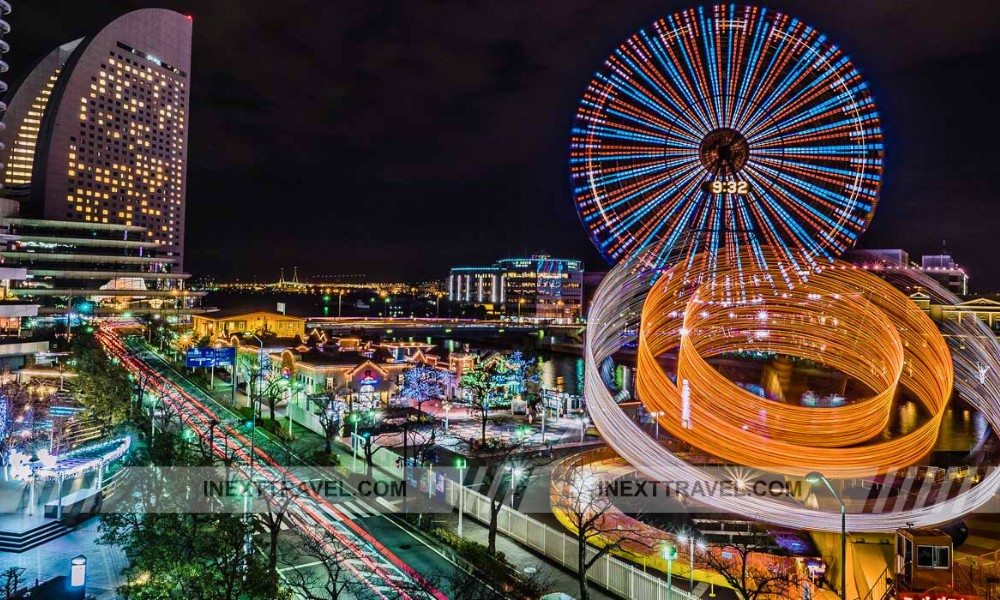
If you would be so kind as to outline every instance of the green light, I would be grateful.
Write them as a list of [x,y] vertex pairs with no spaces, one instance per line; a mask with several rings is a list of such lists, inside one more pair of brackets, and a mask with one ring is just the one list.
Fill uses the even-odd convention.
[[124,319],[131,319],[132,317],[132,313],[127,311],[125,312],[123,312],[121,316]]
[[360,416],[356,413],[352,413],[349,419],[352,423],[356,423],[360,420]]
[[666,545],[663,549],[663,558],[668,561],[672,561],[676,559],[678,555],[677,548],[671,545]]
[[455,460],[455,466],[460,469],[463,469],[467,467],[467,461],[466,459],[461,457],[457,457]]
[[328,302],[331,300],[331,296],[328,294],[326,294],[322,296],[323,303],[324,302]]

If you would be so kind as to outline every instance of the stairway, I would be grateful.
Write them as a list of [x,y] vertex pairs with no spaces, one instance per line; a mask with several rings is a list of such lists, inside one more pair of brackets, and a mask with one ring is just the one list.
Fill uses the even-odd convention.
[[62,536],[74,529],[55,520],[50,520],[41,523],[35,527],[19,532],[0,531],[0,552],[20,553]]

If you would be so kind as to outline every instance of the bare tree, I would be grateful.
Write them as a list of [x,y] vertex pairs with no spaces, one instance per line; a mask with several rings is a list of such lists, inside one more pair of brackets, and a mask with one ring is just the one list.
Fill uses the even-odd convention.
[[748,532],[735,534],[724,544],[710,544],[696,554],[698,562],[706,568],[721,575],[742,600],[756,600],[760,598],[789,597],[792,590],[801,585],[803,580],[795,560],[783,554],[770,543],[770,537],[766,532],[754,529]]
[[285,586],[293,592],[295,597],[307,600],[338,600],[342,598],[364,597],[366,587],[363,581],[365,573],[355,571],[362,564],[354,559],[354,550],[348,548],[335,538],[330,537],[327,531],[317,525],[299,530],[303,534],[292,539],[288,551],[282,553],[280,560],[283,566],[281,570]]
[[282,524],[287,522],[287,510],[290,503],[297,498],[296,490],[286,483],[277,495],[268,496],[268,511],[259,515],[259,520],[268,536],[268,555],[267,570],[273,577],[277,582],[278,544]]
[[320,410],[317,416],[320,424],[324,432],[325,443],[324,452],[329,455],[332,451],[332,443],[341,425],[343,403],[339,400],[335,394],[330,393],[316,400]]
[[21,578],[25,572],[25,568],[12,566],[0,573],[0,591],[3,595],[4,600],[9,600],[15,597],[21,585]]
[[[577,573],[580,592],[579,600],[589,600],[587,573],[598,561],[611,552],[621,552],[636,555],[647,553],[653,549],[651,542],[641,530],[635,528],[636,521],[623,515],[614,508],[611,499],[601,491],[601,475],[593,466],[584,465],[559,470],[553,474],[553,511],[561,513],[566,520],[578,543]],[[594,546],[594,550],[588,551],[590,545]]]
[[522,495],[529,484],[536,468],[548,463],[552,459],[527,456],[524,438],[511,438],[510,440],[492,439],[474,451],[474,456],[484,465],[483,482],[489,486],[486,495],[489,499],[490,519],[488,525],[487,552],[495,555],[499,516],[505,501],[512,502],[512,498]]

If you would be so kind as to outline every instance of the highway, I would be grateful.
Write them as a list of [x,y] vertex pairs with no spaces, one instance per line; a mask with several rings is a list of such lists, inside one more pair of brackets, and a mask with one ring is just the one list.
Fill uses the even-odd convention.
[[[274,482],[277,489],[283,481],[307,491],[290,499],[287,512],[290,522],[302,532],[315,538],[332,552],[350,556],[345,562],[355,578],[366,586],[372,598],[421,600],[429,598],[446,599],[446,595],[431,584],[417,569],[427,574],[438,573],[448,559],[372,509],[369,514],[359,514],[359,505],[364,511],[364,500],[353,499],[350,516],[343,506],[332,502],[312,490],[273,457],[294,457],[288,450],[268,437],[255,432],[251,461],[251,442],[239,430],[224,423],[237,418],[230,410],[219,404],[174,370],[150,349],[139,336],[122,337],[115,326],[104,326],[97,334],[102,345],[130,371],[147,379],[149,388],[163,397],[163,402],[178,414],[184,426],[203,439],[219,457],[235,455],[240,464],[237,470],[258,480]],[[406,551],[405,562],[379,539]]]

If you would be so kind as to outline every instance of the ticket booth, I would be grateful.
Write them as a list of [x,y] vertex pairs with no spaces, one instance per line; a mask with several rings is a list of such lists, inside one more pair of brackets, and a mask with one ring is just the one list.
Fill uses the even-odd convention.
[[954,588],[953,569],[953,554],[952,537],[937,529],[910,529],[896,530],[896,554],[895,558],[896,588],[899,592],[920,593],[934,588],[949,589]]

